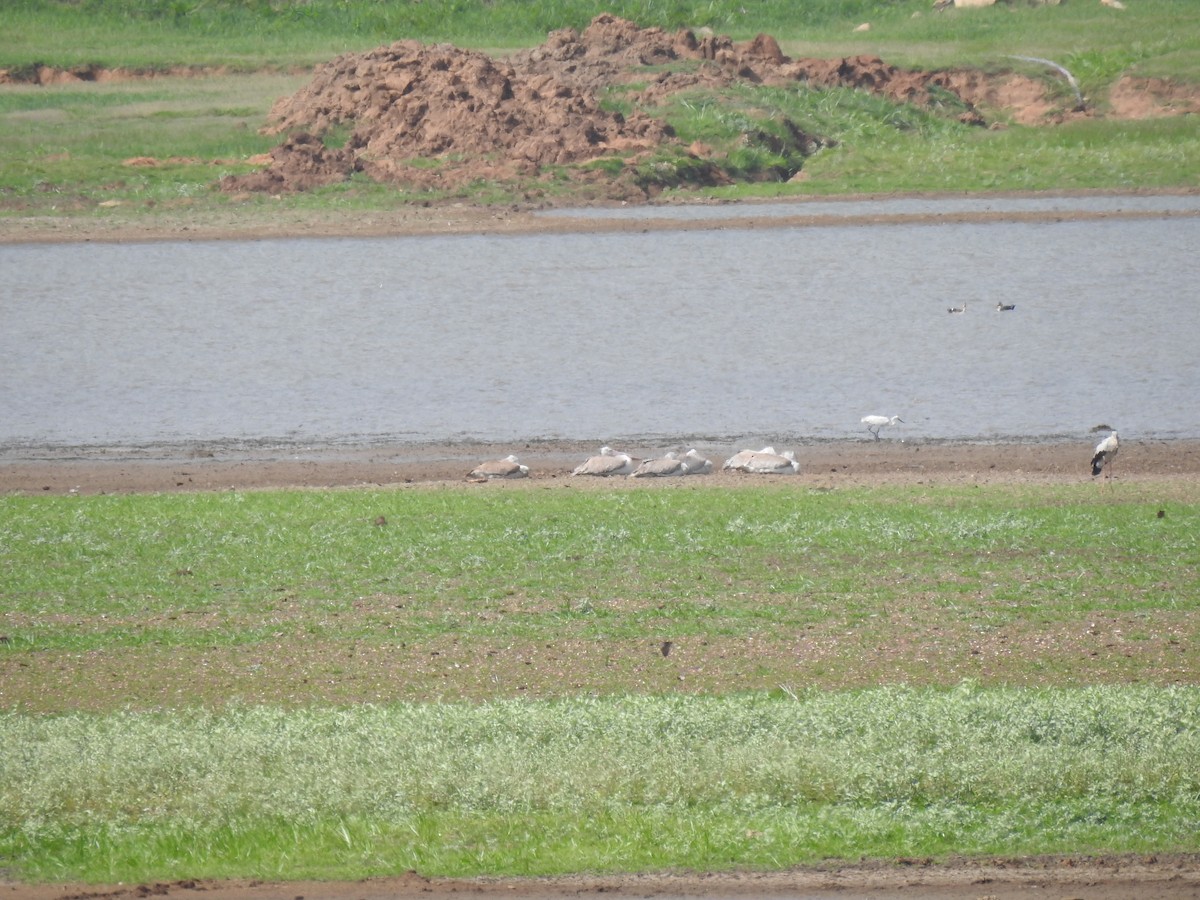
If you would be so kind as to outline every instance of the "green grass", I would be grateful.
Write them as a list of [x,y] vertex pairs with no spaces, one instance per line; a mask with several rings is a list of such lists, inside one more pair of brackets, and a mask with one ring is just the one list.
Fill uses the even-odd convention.
[[[63,66],[93,64],[165,68],[179,64],[225,65],[241,69],[316,63],[346,50],[363,50],[404,37],[491,49],[539,44],[550,30],[566,27],[581,29],[596,15],[606,11],[644,25],[669,29],[706,27],[742,40],[766,31],[785,43],[785,51],[802,55],[878,53],[908,65],[984,65],[1011,53],[1058,58],[1070,54],[1104,58],[1106,70],[1152,64],[1156,73],[1195,79],[1200,71],[1199,13],[1191,0],[1142,0],[1121,13],[1092,3],[1033,8],[1002,4],[984,10],[950,10],[934,15],[927,0],[765,0],[750,7],[731,0],[559,0],[538,3],[524,0],[428,0],[422,3],[310,0],[304,4],[239,0],[82,0],[71,4],[53,0],[10,0],[0,13],[6,39],[0,54],[0,66],[17,68],[38,63]],[[854,34],[851,30],[865,20],[873,24],[870,33]]]
[[1097,614],[1188,617],[1200,602],[1199,515],[1190,503],[1159,519],[1152,498],[1113,504],[1085,488],[1048,488],[1041,492],[902,489],[822,492],[761,488],[597,493],[428,491],[209,493],[182,495],[0,499],[0,568],[6,653],[172,646],[222,648],[268,641],[278,635],[324,642],[463,639],[502,645],[509,640],[628,641],[802,631],[813,626],[873,628],[873,621],[932,604],[946,624],[987,631],[1021,621],[1039,629]]
[[673,869],[778,868],[832,858],[1196,851],[1200,820],[1200,615],[1200,497],[1192,485],[1138,483],[1100,491],[1094,486],[816,490],[785,485],[474,489],[464,487],[0,498],[0,865],[23,880],[122,882],[199,877],[352,878],[416,870],[428,875],[521,875]]
[[[831,858],[1199,850],[1200,498],[1193,487],[1144,483],[1103,492],[1087,487],[898,488],[821,492],[773,486],[596,491],[439,489],[0,499],[0,871],[27,880],[125,881],[210,876],[353,878],[404,871],[456,875],[781,867]],[[211,185],[276,142],[257,133],[275,99],[300,87],[311,64],[406,37],[497,50],[527,46],[607,10],[650,27],[706,26],[741,39],[772,32],[792,55],[878,54],[901,66],[1014,68],[1048,78],[1008,55],[1046,56],[1069,66],[1092,96],[1126,73],[1200,82],[1200,6],[1188,0],[1140,0],[1120,15],[1095,3],[932,13],[926,0],[766,0],[752,8],[729,2],[260,2],[229,0],[16,0],[0,5],[0,66],[226,67],[235,73],[192,78],[0,89],[0,215],[139,220],[386,209],[414,199],[361,179],[294,198],[230,200]],[[928,112],[852,92],[762,88],[677,96],[661,111],[684,137],[728,149],[758,133],[729,163],[748,179],[804,171],[801,185],[762,180],[706,193],[729,197],[865,192],[1196,187],[1200,141],[1188,118],[983,131],[956,123],[953,109]],[[782,120],[835,143],[801,159]],[[478,203],[512,202],[504,186],[475,184],[462,193]],[[645,176],[670,185],[681,161],[661,158]],[[124,165],[147,155],[160,166]]]
[[880,687],[859,692],[737,695],[720,698],[629,697],[558,702],[371,706],[286,712],[260,708],[37,718],[9,714],[0,720],[0,854],[26,878],[117,882],[218,876],[355,878],[417,870],[427,875],[526,875],[668,869],[776,868],[837,858],[1076,852],[1082,847],[1120,852],[1195,851],[1200,822],[1200,691],[1196,688],[984,689],[967,683],[948,691]]

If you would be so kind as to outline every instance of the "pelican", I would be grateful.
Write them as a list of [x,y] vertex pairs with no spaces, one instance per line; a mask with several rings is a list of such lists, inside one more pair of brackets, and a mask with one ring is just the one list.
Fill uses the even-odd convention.
[[661,457],[643,460],[630,475],[631,478],[680,476],[688,474],[689,467],[676,451],[670,451]]
[[691,475],[706,474],[711,473],[713,466],[712,461],[704,457],[693,448],[687,451],[684,455],[684,460],[687,466],[687,474]]
[[477,479],[489,480],[494,479],[520,478],[527,477],[529,472],[529,467],[519,463],[517,456],[509,455],[502,459],[484,462],[471,471],[469,477]]
[[776,453],[770,448],[766,448],[762,451],[742,451],[727,461],[723,468],[732,469],[754,474],[794,474],[799,472],[800,466],[792,451],[785,451],[781,453]]
[[873,434],[875,440],[879,440],[879,433],[881,428],[899,423],[905,423],[899,416],[888,417],[881,415],[869,415],[864,417],[860,420],[862,424],[866,425],[868,431]]
[[634,464],[632,459],[628,454],[618,453],[608,446],[603,446],[598,455],[591,457],[572,471],[572,476],[585,475],[599,476],[628,475],[634,471]]
[[964,301],[961,306],[955,307],[950,307],[947,311],[952,314],[964,313],[967,307],[967,303],[968,302]]
[[1108,468],[1106,478],[1111,480],[1114,461],[1119,449],[1118,433],[1114,430],[1108,437],[1099,442],[1095,448],[1091,463],[1093,477],[1098,476],[1107,464]]
[[741,470],[748,461],[758,454],[771,455],[775,455],[776,451],[773,447],[766,447],[759,451],[745,449],[737,452],[723,464],[722,470]]
[[1015,304],[1005,304],[1002,302],[998,302],[995,308],[997,312],[998,311],[1011,311],[1015,310]]

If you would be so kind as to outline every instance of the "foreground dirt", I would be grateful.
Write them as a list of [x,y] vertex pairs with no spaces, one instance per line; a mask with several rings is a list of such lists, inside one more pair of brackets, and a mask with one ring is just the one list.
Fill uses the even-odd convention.
[[682,874],[498,880],[449,880],[425,878],[417,874],[347,883],[329,882],[186,881],[167,884],[25,886],[0,882],[2,900],[123,900],[158,896],[181,900],[202,896],[203,900],[412,900],[452,895],[489,900],[500,897],[526,897],[538,900],[600,895],[618,900],[637,898],[788,898],[804,900],[823,898],[865,898],[869,900],[907,900],[911,898],[989,900],[1036,897],[1057,900],[1193,900],[1200,897],[1200,858],[1192,854],[1164,856],[1030,857],[1019,859],[955,860],[935,864],[928,860],[910,859],[847,865],[829,864],[771,873]]
[[[506,487],[559,485],[582,489],[678,484],[680,479],[571,478],[570,471],[599,449],[596,444],[575,442],[527,442],[520,445],[452,444],[395,445],[299,454],[293,450],[251,452],[212,446],[137,455],[84,450],[65,458],[0,458],[0,493],[39,494],[75,494],[391,486],[469,482],[469,473],[480,463],[513,454],[530,467],[529,478],[504,483]],[[753,478],[785,478],[799,486],[830,488],[893,484],[1078,483],[1093,481],[1088,465],[1095,438],[1089,434],[1074,442],[1014,444],[944,443],[894,439],[829,442],[776,447],[795,451],[802,468],[795,476],[760,476],[720,472],[722,462],[742,447],[734,444],[698,445],[699,451],[714,462],[713,474],[688,477],[689,484],[742,484]],[[1200,441],[1143,441],[1124,437],[1112,480],[1117,484],[1158,481],[1193,483],[1200,479]],[[630,446],[617,448],[637,457],[652,457],[683,446]]]

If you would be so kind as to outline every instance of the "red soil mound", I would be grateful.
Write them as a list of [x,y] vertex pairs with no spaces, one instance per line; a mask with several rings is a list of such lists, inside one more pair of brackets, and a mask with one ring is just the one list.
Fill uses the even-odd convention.
[[[272,163],[260,172],[224,179],[225,191],[290,191],[340,181],[359,171],[374,180],[411,188],[451,188],[479,180],[534,180],[552,167],[572,166],[572,178],[600,183],[609,197],[629,197],[640,192],[629,177],[578,165],[606,157],[639,164],[651,150],[677,140],[669,125],[639,110],[678,90],[724,86],[739,81],[777,85],[804,83],[816,87],[850,87],[921,106],[949,103],[963,122],[986,124],[977,106],[1003,110],[1018,121],[1041,122],[1083,114],[1082,110],[1064,111],[1039,81],[1016,74],[993,76],[969,69],[926,73],[902,70],[869,56],[828,60],[787,58],[770,35],[739,43],[725,37],[640,27],[609,14],[599,16],[581,33],[569,29],[553,32],[545,43],[502,62],[475,51],[403,41],[362,54],[346,54],[319,68],[310,84],[273,106],[267,133],[290,135],[272,152]],[[626,116],[600,105],[601,90],[635,81],[646,86],[627,94],[634,111]],[[824,142],[791,123],[791,143],[800,153],[809,153]],[[698,164],[688,171],[694,181],[718,181],[727,177],[714,165]],[[680,61],[701,62],[675,71],[668,64]],[[692,147],[692,155],[705,156],[705,147]]]

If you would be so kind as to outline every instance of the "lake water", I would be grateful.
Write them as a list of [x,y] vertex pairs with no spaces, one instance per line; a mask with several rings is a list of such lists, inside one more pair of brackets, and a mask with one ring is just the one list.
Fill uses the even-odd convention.
[[[1101,422],[1141,437],[1200,438],[1200,252],[1200,197],[1159,198],[1174,215],[1094,220],[759,228],[629,233],[0,246],[0,453],[11,457],[44,448],[165,446],[249,442],[330,446],[402,442],[566,440],[636,443],[714,440],[783,443],[862,436],[860,417],[871,412],[905,418],[892,434],[910,439],[1025,440],[1076,439]],[[733,215],[733,207],[704,207],[687,215]],[[893,201],[867,207],[880,215],[908,208]]]

